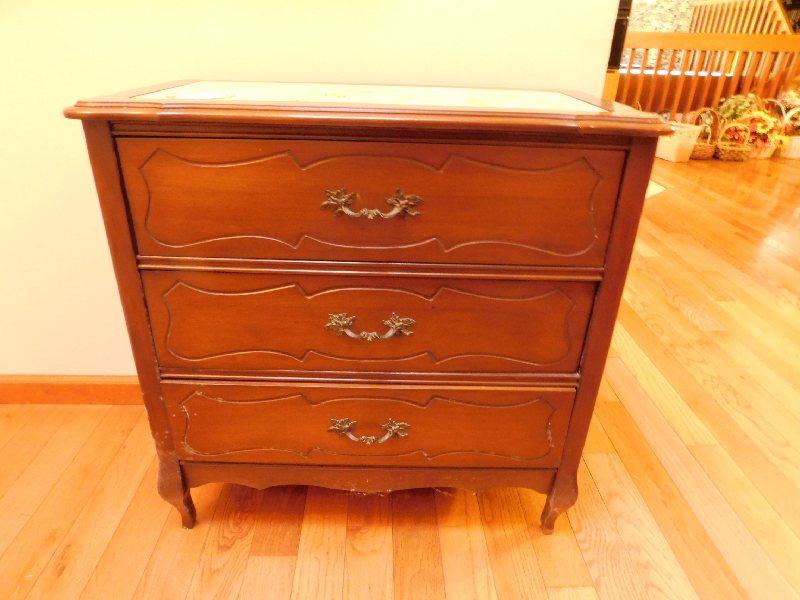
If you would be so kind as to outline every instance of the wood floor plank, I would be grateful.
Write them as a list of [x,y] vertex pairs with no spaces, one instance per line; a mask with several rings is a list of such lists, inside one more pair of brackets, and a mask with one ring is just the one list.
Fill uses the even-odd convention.
[[489,558],[477,497],[473,492],[461,490],[438,490],[435,495],[439,537],[441,550],[446,597],[464,599],[497,599]]
[[792,332],[792,328],[787,329],[785,319],[778,325],[763,314],[763,304],[759,312],[744,304],[742,294],[736,294],[733,290],[720,296],[720,290],[724,288],[701,267],[706,261],[687,261],[674,247],[674,241],[650,234],[668,261],[648,261],[645,268],[654,272],[671,287],[678,285],[683,293],[691,296],[695,302],[702,302],[705,309],[722,325],[726,352],[730,353],[733,349],[746,355],[741,359],[753,363],[758,363],[759,367],[772,376],[758,378],[765,384],[786,384],[798,393],[800,389],[800,374],[796,367],[800,351],[792,341],[800,336],[800,330]]
[[391,496],[387,494],[350,494],[348,499],[344,578],[344,598],[360,599],[393,598],[393,560],[392,507]]
[[414,597],[424,591],[425,597],[430,599],[445,598],[445,588],[441,550],[437,521],[434,491],[429,489],[417,489],[396,492],[392,493],[392,524],[394,571],[394,597],[398,599]]
[[115,600],[125,600],[133,596],[138,582],[137,578],[131,577],[131,573],[143,572],[166,521],[172,507],[161,499],[156,491],[158,468],[158,461],[153,453],[150,465],[132,500],[104,551],[86,586],[81,593],[81,598],[103,600],[108,598],[109,590],[114,590]]
[[615,449],[604,428],[595,415],[592,417],[584,449],[584,453],[614,453]]
[[620,536],[585,463],[582,460],[578,472],[578,484],[580,492],[577,502],[567,513],[568,518],[599,597],[603,599],[614,600],[621,598],[646,598],[646,590],[642,580],[638,575],[637,566]]
[[621,538],[637,566],[637,573],[645,588],[648,598],[689,599],[697,598],[697,594],[677,560],[618,455],[614,454],[588,454],[584,460]]
[[343,597],[348,494],[340,491],[309,487],[300,538],[292,588],[291,598],[298,600],[313,598],[320,600],[339,599]]
[[709,390],[723,407],[742,422],[742,427],[748,435],[761,438],[766,430],[770,433],[764,444],[769,446],[770,436],[778,440],[780,444],[771,446],[771,451],[782,464],[782,469],[793,471],[794,478],[800,478],[800,455],[797,448],[782,448],[782,442],[793,440],[800,425],[800,420],[780,402],[775,402],[762,382],[750,376],[748,363],[737,365],[735,357],[727,352],[724,344],[718,343],[714,337],[695,328],[668,302],[663,302],[664,288],[670,286],[671,282],[659,281],[644,269],[641,274],[633,280],[626,290],[626,298],[643,317],[648,324],[668,345],[673,353]]
[[752,343],[760,356],[768,360],[770,366],[776,369],[781,376],[791,380],[792,384],[796,386],[800,378],[796,366],[800,351],[794,341],[800,334],[800,327],[797,320],[787,322],[785,318],[780,320],[770,311],[757,311],[756,307],[745,303],[746,298],[741,295],[717,303],[730,320],[737,325],[736,331],[748,344]]
[[12,440],[20,438],[15,437],[18,431],[29,422],[37,418],[37,415],[49,413],[49,406],[41,407],[37,410],[35,405],[19,404],[0,404],[0,452],[5,452],[7,448],[13,447]]
[[736,461],[796,534],[800,533],[800,511],[797,511],[795,498],[800,497],[800,487],[784,476],[779,467],[769,460],[765,450],[743,432],[735,419],[715,401],[707,390],[703,388],[647,326],[629,305],[623,303],[620,309],[620,323],[629,331],[654,363],[667,377],[691,408],[711,431],[716,439]]
[[243,598],[271,597],[277,600],[290,598],[306,500],[306,486],[282,486],[261,491],[260,506],[244,577],[239,595]]
[[[171,509],[142,573],[137,578],[138,583],[133,597],[137,599],[160,600],[168,598],[185,598],[187,594],[198,562],[206,542],[215,511],[219,509],[221,492],[225,486],[221,484],[208,484],[192,490],[193,499],[197,509],[198,519],[193,529],[183,529],[177,512]],[[157,495],[154,489],[153,494]]]
[[192,578],[186,597],[194,599],[207,598],[237,598],[241,588],[254,533],[260,501],[260,491],[242,486],[228,485],[219,497],[219,507],[215,512]]
[[[77,597],[86,585],[137,489],[150,463],[149,457],[153,456],[152,439],[145,415],[140,410],[140,417],[83,506],[74,523],[37,579],[28,597],[40,599]],[[142,460],[143,455],[149,459]]]
[[[690,224],[686,229],[668,223],[661,217],[652,218],[649,210],[643,225],[643,232],[657,232],[656,239],[669,240],[669,247],[677,253],[678,261],[672,256],[672,263],[678,262],[682,256],[694,266],[718,272],[724,280],[704,278],[723,289],[731,285],[737,289],[734,294],[728,294],[728,298],[741,298],[759,313],[763,312],[763,301],[772,299],[777,312],[771,316],[782,320],[792,329],[797,329],[796,314],[792,312],[797,306],[794,298],[781,296],[779,286],[775,285],[778,280],[765,277],[761,267],[769,261],[757,260],[763,249],[762,239],[748,240],[744,235],[735,242],[748,248],[749,258],[744,261],[730,255],[724,243],[706,231],[702,232]],[[780,227],[776,222],[773,227]],[[725,215],[718,216],[724,219]]]
[[41,439],[37,436],[29,442],[39,450],[33,453],[33,458],[0,499],[0,554],[5,551],[15,537],[29,520],[36,509],[47,497],[52,487],[72,461],[86,438],[97,425],[98,418],[109,409],[105,407],[92,407],[72,406],[56,411],[54,418],[47,421],[48,425],[41,428],[49,435],[40,448]]
[[594,600],[598,598],[597,593],[594,587],[588,586],[586,587],[554,587],[548,588],[547,592],[549,600]]
[[557,587],[580,588],[592,584],[592,578],[585,564],[575,536],[568,519],[562,518],[557,520],[552,534],[546,535],[541,532],[540,523],[540,516],[544,507],[545,495],[526,489],[517,489],[532,537],[538,564],[545,584],[549,588]]
[[740,518],[787,580],[795,589],[800,590],[800,539],[787,525],[747,478],[726,452],[718,446],[700,446],[689,449]]
[[685,444],[715,444],[717,440],[705,425],[691,409],[663,375],[653,364],[647,356],[635,342],[624,326],[616,326],[613,340],[621,358],[635,375],[641,386],[656,403],[659,409],[681,438]]
[[[662,220],[652,220],[649,226],[654,230],[664,231],[671,245],[676,251],[684,252],[693,259],[698,259],[695,264],[704,264],[724,274],[723,288],[729,288],[728,299],[741,298],[746,301],[757,298],[761,301],[772,299],[770,305],[775,307],[778,313],[768,316],[763,314],[763,309],[759,310],[756,303],[756,312],[762,318],[784,320],[790,331],[797,328],[796,316],[792,312],[797,309],[797,291],[788,292],[784,286],[786,279],[769,272],[771,266],[775,265],[774,261],[754,260],[754,256],[762,252],[764,246],[745,242],[740,238],[728,246],[715,244],[712,238],[706,235],[706,230],[714,225],[710,220],[699,225],[693,224],[689,228],[677,231],[673,229]],[[746,247],[746,256],[732,257],[729,252],[731,245],[740,245]],[[708,280],[719,284],[720,279],[712,277]]]
[[[27,467],[32,464],[40,452],[50,440],[52,436],[68,418],[75,416],[81,409],[74,407],[48,406],[29,407],[27,417],[17,430],[12,433],[3,455],[3,467],[0,471],[0,500],[7,493]],[[2,541],[9,538],[0,531],[0,553],[3,548]]]
[[[764,288],[749,272],[739,270],[689,235],[681,232],[668,234],[656,224],[645,221],[642,228],[645,233],[650,232],[653,238],[667,238],[672,267],[676,269],[685,269],[695,273],[696,277],[704,282],[705,288],[724,311],[726,302],[738,301],[749,309],[749,314],[770,323],[770,330],[783,332],[781,337],[789,339],[794,335],[800,335],[797,310],[791,303],[780,297],[776,297],[773,290]],[[765,306],[771,307],[768,312],[763,311]]]
[[678,487],[666,471],[621,402],[607,402],[601,397],[595,410],[614,444],[619,456],[646,502],[649,509],[693,586],[701,598],[744,598],[746,594],[729,566],[710,538]]
[[546,590],[534,548],[532,531],[516,489],[500,488],[479,493],[478,497],[497,596],[501,600],[512,598],[531,599],[546,597]]
[[94,491],[103,474],[136,424],[144,419],[144,407],[121,406],[108,409],[97,426],[84,442],[77,454],[23,527],[0,557],[0,598],[17,599],[25,598]]
[[637,393],[635,402],[625,390],[640,389],[635,379],[619,359],[612,359],[607,366],[607,374],[613,388],[639,428],[648,439],[654,451],[667,471],[683,492],[691,508],[699,518],[710,537],[731,567],[745,591],[751,595],[764,594],[768,597],[792,598],[796,595],[789,584],[772,563],[747,529],[678,437],[652,403],[637,401],[647,396],[642,392]]
[[632,281],[626,292],[626,299],[667,346],[669,350],[734,419],[745,434],[751,437],[769,453],[769,458],[777,464],[785,475],[800,483],[800,452],[787,441],[795,436],[800,423],[778,403],[774,402],[757,381],[748,378],[745,370],[731,367],[731,361],[721,346],[698,330],[692,330],[674,308],[659,300],[659,292],[652,286],[652,280],[642,276]]

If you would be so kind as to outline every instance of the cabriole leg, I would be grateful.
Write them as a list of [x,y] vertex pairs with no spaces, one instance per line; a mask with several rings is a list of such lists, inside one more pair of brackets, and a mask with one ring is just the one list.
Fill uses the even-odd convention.
[[552,534],[555,521],[558,516],[569,508],[576,502],[578,494],[577,477],[577,473],[567,473],[561,468],[556,475],[553,485],[547,497],[541,517],[541,528],[544,534]]
[[196,521],[196,513],[189,489],[185,484],[178,461],[174,459],[167,459],[159,457],[158,490],[161,497],[175,507],[181,516],[183,528],[192,528]]

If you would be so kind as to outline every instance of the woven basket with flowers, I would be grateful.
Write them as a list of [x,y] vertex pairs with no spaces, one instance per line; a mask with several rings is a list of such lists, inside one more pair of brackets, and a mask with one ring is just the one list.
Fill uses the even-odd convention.
[[800,159],[800,77],[780,96],[779,102],[783,109],[783,118],[782,122],[783,128],[779,149],[781,158],[796,159]]
[[781,150],[780,154],[781,158],[795,159],[800,159],[800,105],[786,112],[783,124],[783,135],[781,139]]
[[770,158],[777,148],[782,128],[781,120],[770,114],[764,110],[755,110],[743,116],[739,121],[748,126],[750,133],[749,141],[751,149],[751,158],[763,159]]
[[728,98],[722,102],[717,110],[720,118],[724,122],[731,122],[736,121],[748,114],[760,110],[764,110],[764,104],[762,99],[754,93],[744,95],[735,95]]
[[692,151],[690,158],[697,160],[707,160],[713,158],[715,151],[717,141],[719,137],[720,123],[719,115],[713,109],[707,108],[695,111],[687,114],[685,118],[686,122],[700,126],[701,129]]
[[749,140],[750,138],[750,128],[746,124],[739,122],[724,124],[720,131],[720,136],[716,144],[715,157],[721,160],[728,161],[746,161],[750,156],[751,149]]

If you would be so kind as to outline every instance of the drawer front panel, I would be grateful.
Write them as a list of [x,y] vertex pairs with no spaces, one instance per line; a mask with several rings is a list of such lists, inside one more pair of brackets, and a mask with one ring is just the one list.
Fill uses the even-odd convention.
[[166,383],[162,387],[179,456],[186,460],[307,464],[354,464],[367,465],[553,467],[559,464],[575,390],[547,388],[468,388],[380,386],[272,385],[208,385],[189,383]]
[[132,138],[117,140],[140,255],[331,260],[591,266],[602,266],[624,158],[623,151],[551,148],[357,142]]
[[577,372],[595,287],[593,283],[444,280],[399,277],[307,276],[154,271],[142,273],[159,362],[163,367],[217,371],[266,371],[273,370],[387,372]]

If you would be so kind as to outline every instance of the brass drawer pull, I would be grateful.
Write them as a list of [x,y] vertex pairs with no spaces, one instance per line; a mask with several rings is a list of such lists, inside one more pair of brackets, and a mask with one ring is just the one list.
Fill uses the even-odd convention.
[[329,432],[333,432],[346,437],[352,441],[368,445],[385,443],[394,436],[402,438],[407,436],[410,425],[404,422],[396,422],[391,418],[385,423],[380,426],[385,433],[380,437],[373,435],[369,436],[363,435],[359,436],[354,434],[353,431],[357,425],[357,421],[346,418],[339,419],[331,418],[331,425],[328,429]]
[[363,208],[354,212],[351,207],[358,195],[345,189],[325,190],[326,199],[321,205],[322,210],[331,209],[336,215],[344,214],[349,217],[356,218],[364,216],[370,220],[380,217],[384,219],[390,219],[399,215],[403,216],[407,215],[412,216],[419,214],[415,207],[422,202],[422,198],[415,195],[406,195],[399,188],[385,202],[393,207],[390,211],[384,212],[379,209]]
[[389,318],[382,323],[389,328],[387,332],[383,334],[376,332],[364,332],[356,333],[350,329],[357,317],[345,313],[329,314],[329,318],[325,328],[335,331],[339,335],[346,335],[351,338],[369,341],[389,339],[398,334],[407,336],[412,334],[411,328],[415,325],[415,320],[407,317],[401,317],[393,312]]

